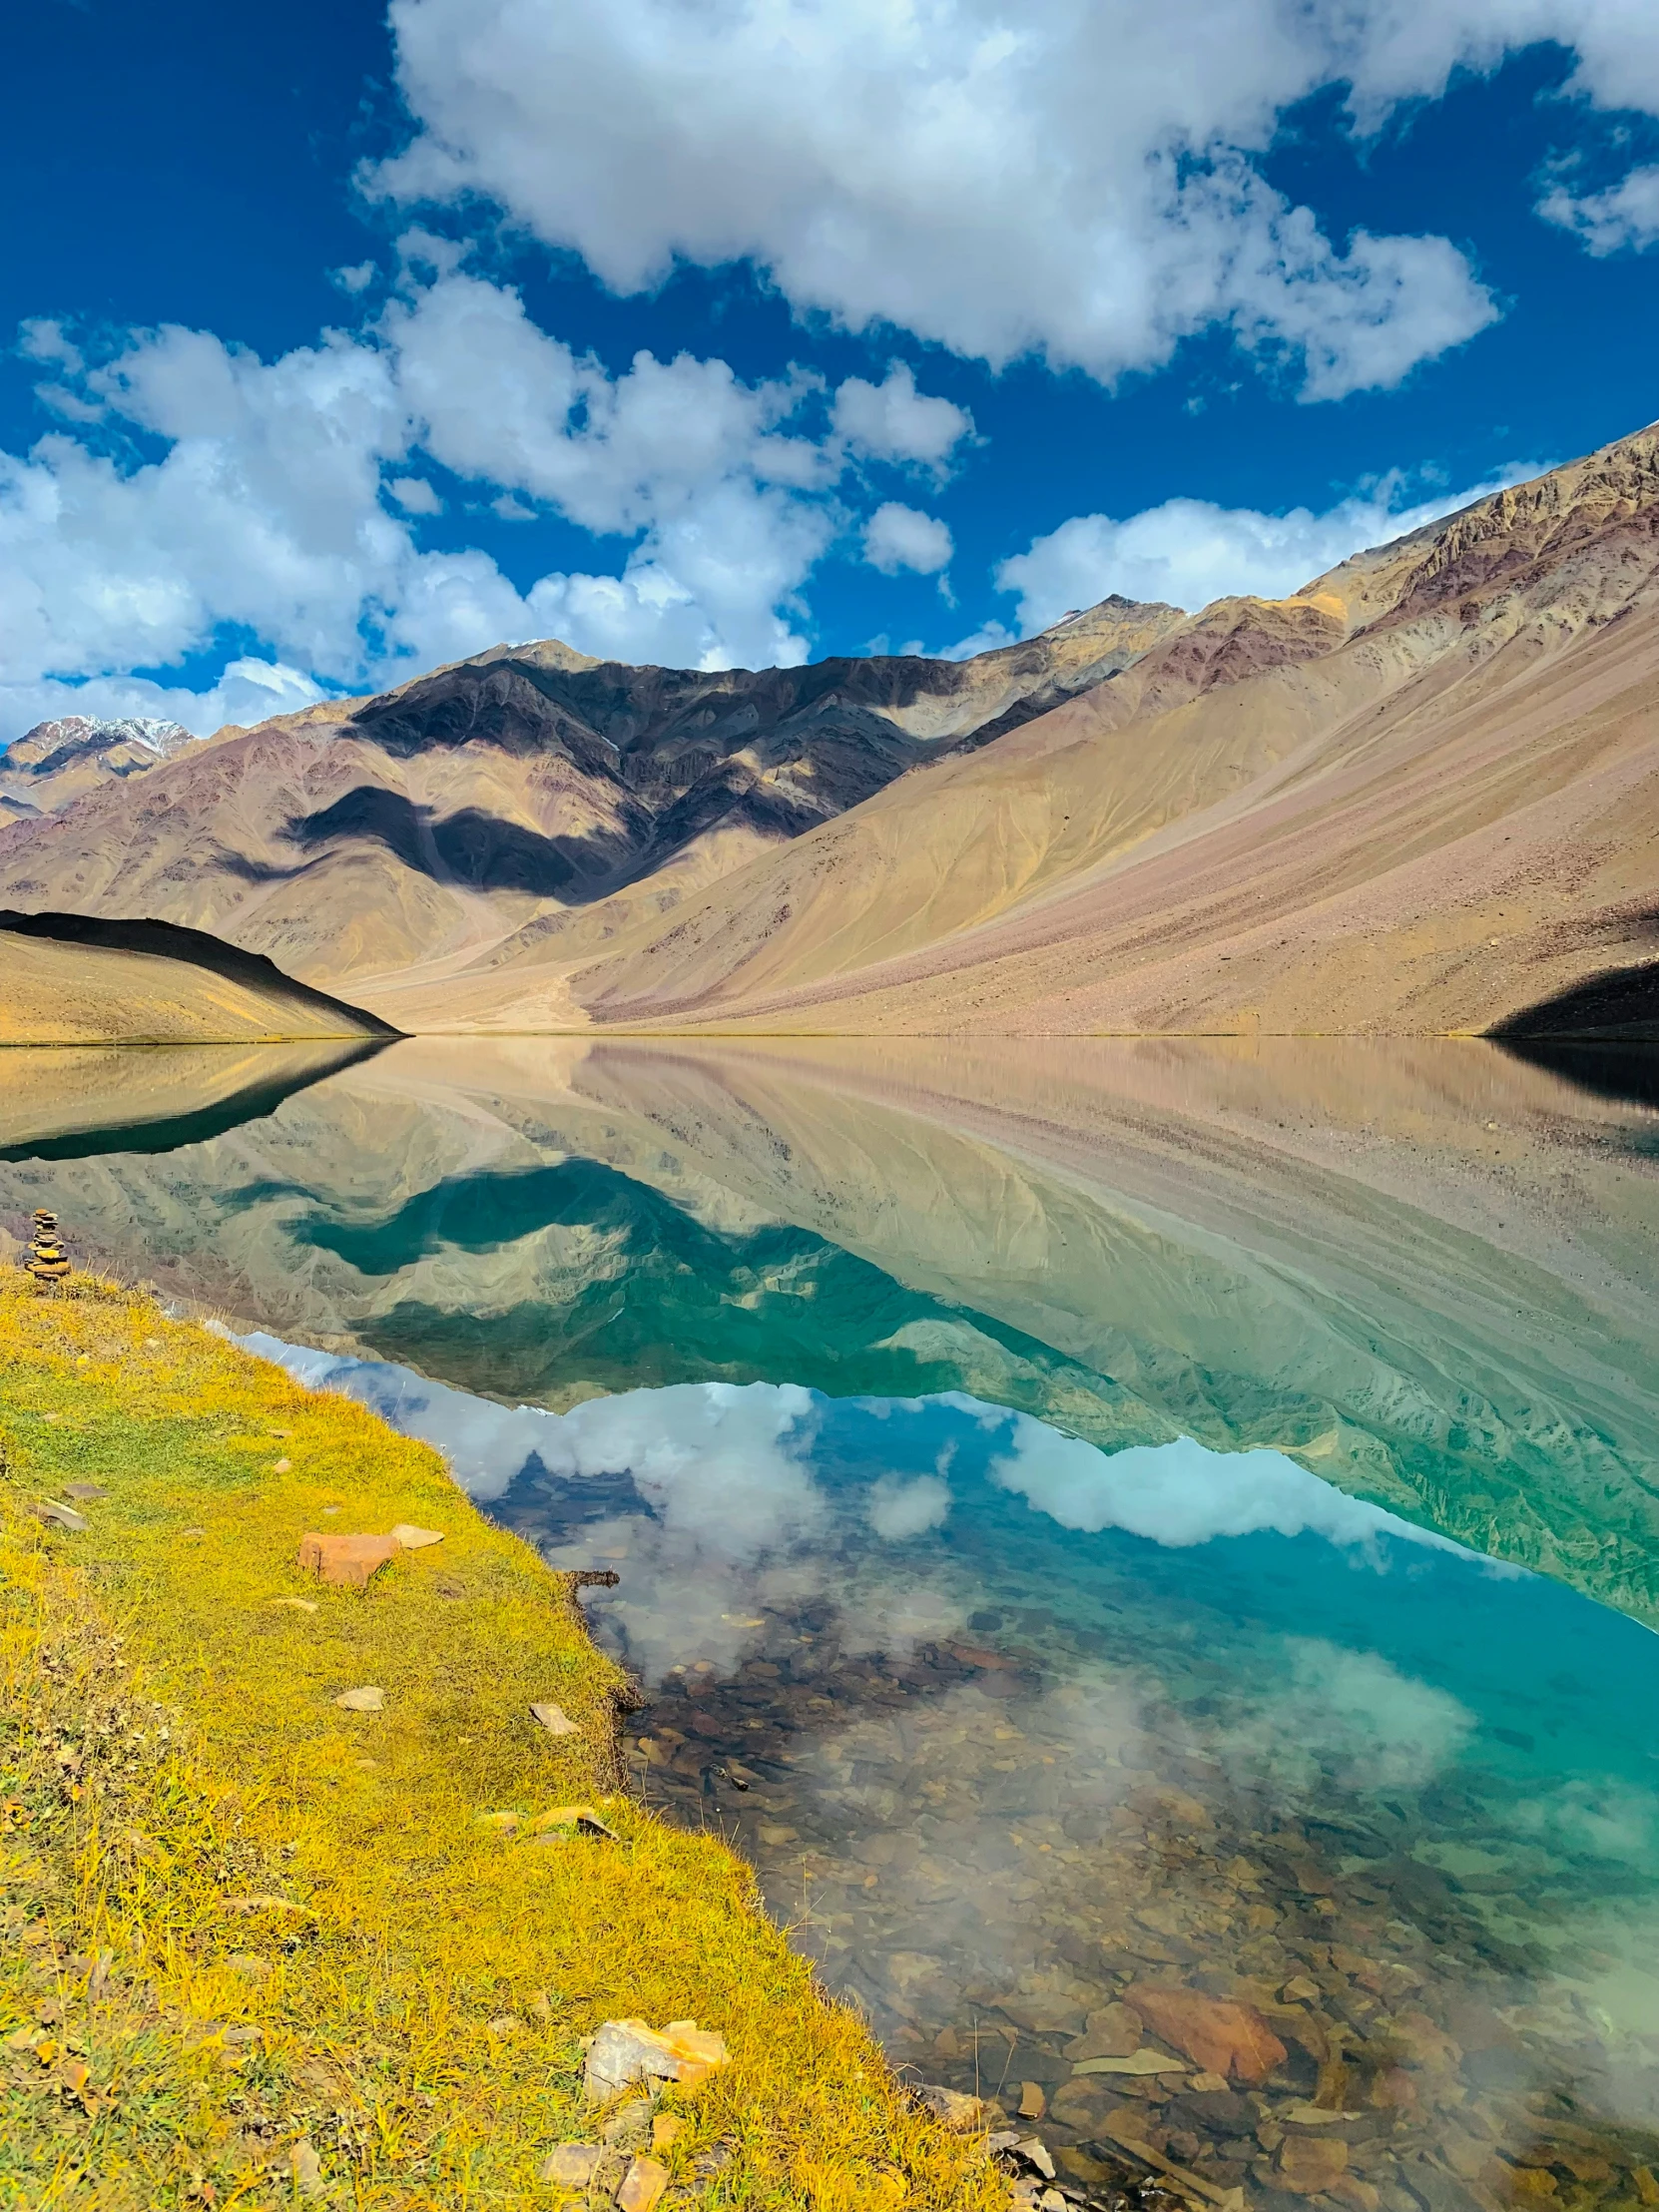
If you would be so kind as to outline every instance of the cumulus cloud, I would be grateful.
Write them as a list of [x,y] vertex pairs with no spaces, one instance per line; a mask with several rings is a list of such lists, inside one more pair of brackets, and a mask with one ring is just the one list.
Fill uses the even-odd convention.
[[1345,86],[1354,128],[1377,130],[1400,104],[1441,94],[1455,69],[1490,70],[1522,45],[1557,38],[1577,54],[1569,92],[1590,103],[1659,110],[1659,49],[1648,10],[1625,0],[1451,0],[1430,11],[1380,0],[1297,7],[1284,0],[1202,0],[1183,10],[1039,0],[1011,13],[996,0],[739,0],[715,9],[666,0],[577,0],[558,8],[525,8],[513,0],[393,0],[400,86],[420,128],[408,149],[377,172],[378,189],[407,204],[485,195],[546,243],[578,252],[605,282],[624,293],[650,288],[684,259],[710,268],[750,257],[801,310],[824,310],[856,331],[889,323],[997,365],[1028,351],[1107,379],[1164,362],[1188,334],[1220,325],[1266,357],[1290,356],[1310,399],[1395,383],[1416,363],[1474,335],[1496,311],[1465,256],[1443,237],[1325,237],[1312,214],[1269,186],[1259,165],[1286,109],[1326,86]]
[[1064,1526],[1092,1533],[1113,1526],[1173,1547],[1270,1530],[1289,1537],[1313,1532],[1335,1543],[1370,1546],[1381,1533],[1457,1552],[1458,1546],[1331,1485],[1282,1453],[1267,1449],[1222,1454],[1189,1438],[1107,1452],[1024,1414],[1009,1415],[1009,1445],[990,1462],[991,1478]]
[[951,1494],[947,1483],[938,1476],[919,1476],[906,1481],[884,1475],[871,1486],[866,1507],[869,1524],[875,1533],[886,1541],[903,1541],[941,1526],[950,1512]]
[[[1536,471],[1539,464],[1523,463],[1484,483],[1405,506],[1397,506],[1398,478],[1386,478],[1374,491],[1342,500],[1321,514],[1303,507],[1278,515],[1179,497],[1120,521],[1100,513],[1074,517],[998,566],[997,588],[1018,595],[1017,634],[1029,637],[1073,610],[1090,606],[1115,592],[1130,599],[1169,603],[1192,611],[1227,596],[1284,597],[1362,549],[1404,535]],[[957,648],[958,653],[1008,641],[1008,632],[984,632]]]
[[901,503],[885,502],[869,517],[863,532],[863,559],[883,574],[894,575],[903,570],[925,575],[937,573],[947,566],[954,547],[949,527],[936,518]]
[[1591,255],[1601,259],[1624,250],[1640,252],[1659,244],[1659,165],[1634,168],[1622,181],[1598,193],[1576,197],[1563,185],[1557,185],[1539,202],[1539,213],[1549,221],[1577,234]]
[[[375,687],[503,640],[557,634],[599,656],[700,667],[790,665],[806,659],[801,592],[816,563],[852,521],[837,488],[856,456],[941,460],[964,429],[960,410],[917,391],[908,370],[845,396],[806,373],[749,384],[724,361],[640,353],[618,374],[536,326],[515,291],[473,276],[417,236],[404,261],[438,273],[409,282],[358,332],[335,331],[270,362],[211,333],[172,326],[137,332],[97,363],[54,321],[27,324],[22,341],[64,423],[24,455],[0,454],[0,595],[9,611],[0,651],[0,738],[69,709],[170,714],[199,732],[245,716],[249,638],[284,701]],[[616,572],[550,571],[521,592],[481,550],[421,548],[409,526],[445,505],[419,466],[428,459],[473,486],[504,520],[550,511],[630,545]],[[227,633],[245,648],[244,665],[203,690],[132,677],[209,654]]]
[[974,430],[971,414],[946,399],[919,393],[909,364],[893,361],[879,386],[859,377],[847,378],[837,389],[832,410],[832,427],[860,456],[921,466],[942,475],[959,443]]

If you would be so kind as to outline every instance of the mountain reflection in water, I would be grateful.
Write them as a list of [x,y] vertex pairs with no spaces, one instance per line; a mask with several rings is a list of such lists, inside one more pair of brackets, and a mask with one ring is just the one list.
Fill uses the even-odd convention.
[[[463,1483],[558,1564],[619,1570],[593,1618],[647,1684],[629,1752],[642,1791],[677,1820],[717,1823],[755,1857],[770,1903],[923,2077],[1045,2099],[1042,2127],[1075,2176],[1175,2162],[1207,2201],[1329,2198],[1358,2212],[1443,2212],[1498,2203],[1659,2205],[1659,1125],[1641,1069],[1554,1070],[1475,1043],[856,1045],[435,1040],[397,1044],[239,1128],[172,1152],[0,1164],[0,1230],[49,1205],[77,1249],[320,1354],[289,1356],[442,1444]],[[1123,2000],[1167,1983],[1256,2005],[1286,2053],[1260,2084],[1206,2074]]]
[[[1045,2092],[1044,2134],[1082,2176],[1112,2152],[1149,2146],[1221,2189],[1284,2190],[1311,2173],[1356,2206],[1477,2199],[1560,2161],[1632,2193],[1659,2146],[1659,1643],[1648,1630],[1543,1578],[1481,1559],[1342,1492],[1275,1452],[1220,1454],[1187,1440],[1111,1454],[973,1398],[835,1401],[794,1387],[697,1385],[596,1399],[565,1415],[495,1406],[389,1366],[344,1362],[252,1339],[312,1384],[344,1389],[440,1447],[471,1494],[563,1568],[616,1568],[621,1586],[594,1599],[598,1633],[641,1676],[648,1703],[630,1723],[629,1756],[644,1794],[674,1817],[733,1833],[830,1983],[863,2004],[895,2058],[961,2088]],[[1122,1993],[1166,1982],[1254,2003],[1285,2046],[1285,2059],[1248,2094],[1147,2034]],[[1328,2149],[1282,2155],[1314,2129]]]

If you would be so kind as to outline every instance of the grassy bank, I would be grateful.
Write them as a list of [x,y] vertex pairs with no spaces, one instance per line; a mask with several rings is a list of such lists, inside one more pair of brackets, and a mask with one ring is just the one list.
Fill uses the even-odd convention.
[[[87,1281],[47,1296],[11,1268],[0,1272],[0,1643],[6,1726],[0,1754],[6,1936],[0,1973],[0,2205],[22,2207],[470,2207],[558,2204],[536,2171],[552,2144],[596,2132],[581,2100],[582,2035],[612,2015],[697,2019],[727,2036],[732,2062],[696,2092],[668,2092],[686,2123],[663,2155],[677,2204],[862,2212],[888,2205],[990,2212],[1007,2194],[976,2146],[946,2135],[907,2106],[857,2018],[828,2002],[759,1908],[749,1870],[716,1842],[671,1831],[613,1789],[615,1668],[592,1646],[564,1580],[472,1510],[434,1453],[127,1292]],[[364,1593],[318,1586],[294,1564],[303,1531],[383,1531],[401,1521],[444,1531],[444,1542],[397,1558]],[[547,1808],[600,1799],[611,1837],[532,1825]],[[529,1716],[531,1702],[556,1700],[580,1729],[555,1740]],[[342,1711],[334,1698],[364,1684],[384,1691],[381,1712]],[[43,1500],[66,1502],[87,1520],[77,1531],[35,1517]]]

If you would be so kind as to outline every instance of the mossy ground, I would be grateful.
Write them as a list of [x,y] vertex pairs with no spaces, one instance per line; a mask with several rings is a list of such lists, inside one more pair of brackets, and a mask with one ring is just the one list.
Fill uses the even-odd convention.
[[[1007,2192],[978,2146],[946,2135],[910,2108],[857,2016],[828,2001],[759,1907],[749,1869],[715,1840],[672,1831],[612,1787],[614,1668],[591,1644],[565,1581],[472,1509],[435,1456],[344,1399],[302,1392],[282,1372],[113,1286],[83,1281],[47,1295],[11,1269],[0,1274],[0,1656],[5,1702],[0,1784],[6,1945],[0,1970],[0,2205],[126,2212],[299,2203],[293,2146],[317,2152],[322,2204],[383,2208],[554,2205],[536,2170],[553,2142],[595,2133],[581,2100],[581,2036],[607,2016],[694,2017],[726,2034],[733,2062],[678,2105],[689,2121],[665,2155],[684,2205],[992,2212]],[[304,1530],[382,1531],[403,1520],[446,1531],[443,1544],[401,1557],[363,1593],[318,1587],[294,1565]],[[618,1840],[564,1833],[543,1841],[480,1817],[600,1798]],[[32,1509],[78,1482],[103,1487],[79,1533],[44,1526]],[[578,1736],[549,1738],[527,1708],[551,1698],[582,1725]],[[363,1683],[383,1688],[384,1712],[352,1715],[331,1701]]]

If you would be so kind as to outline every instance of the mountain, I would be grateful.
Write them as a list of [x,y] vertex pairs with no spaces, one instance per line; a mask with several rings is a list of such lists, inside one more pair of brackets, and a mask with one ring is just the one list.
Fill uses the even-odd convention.
[[[386,1038],[395,1033],[384,1022],[283,975],[273,963],[200,933],[165,922],[106,920],[73,914],[0,911],[0,1046],[169,1043],[174,1044],[245,1043],[285,1040]],[[127,1088],[143,1083],[146,1070],[130,1071]]]
[[819,1032],[1404,1032],[1506,1029],[1598,1027],[1596,977],[1631,968],[1613,997],[1622,1034],[1659,1035],[1646,970],[1659,922],[1659,436],[1652,428],[1342,566],[1284,602],[1225,600],[1170,629],[1110,679],[976,752],[928,763],[844,816],[682,902],[665,924],[629,927],[586,962],[525,935],[458,975],[420,979],[381,999],[404,1027],[589,1025]]
[[149,718],[132,718],[114,721],[72,716],[38,724],[0,755],[0,823],[54,813],[108,781],[120,781],[155,768],[194,741],[191,733],[175,722]]
[[960,663],[909,658],[838,659],[800,669],[703,673],[597,663],[558,643],[497,649],[371,700],[333,703],[193,746],[132,789],[94,791],[54,819],[0,829],[0,897],[128,916],[159,914],[225,935],[319,983],[397,975],[415,963],[467,961],[531,923],[575,949],[603,943],[629,912],[659,919],[678,897],[825,823],[940,753],[981,745],[1114,674],[1185,619],[1177,610],[1112,600],[1034,640]]
[[54,816],[0,827],[0,898],[119,915],[157,914],[210,929],[374,1008],[402,1029],[652,1028],[834,1032],[1406,1032],[1482,1030],[1659,1034],[1649,967],[1659,921],[1659,430],[1651,428],[1340,566],[1286,600],[1224,599],[1194,615],[1112,599],[1026,643],[962,663],[842,659],[794,670],[706,673],[598,664],[559,644],[499,648],[372,700],[333,703],[194,746],[125,789],[108,782]]

